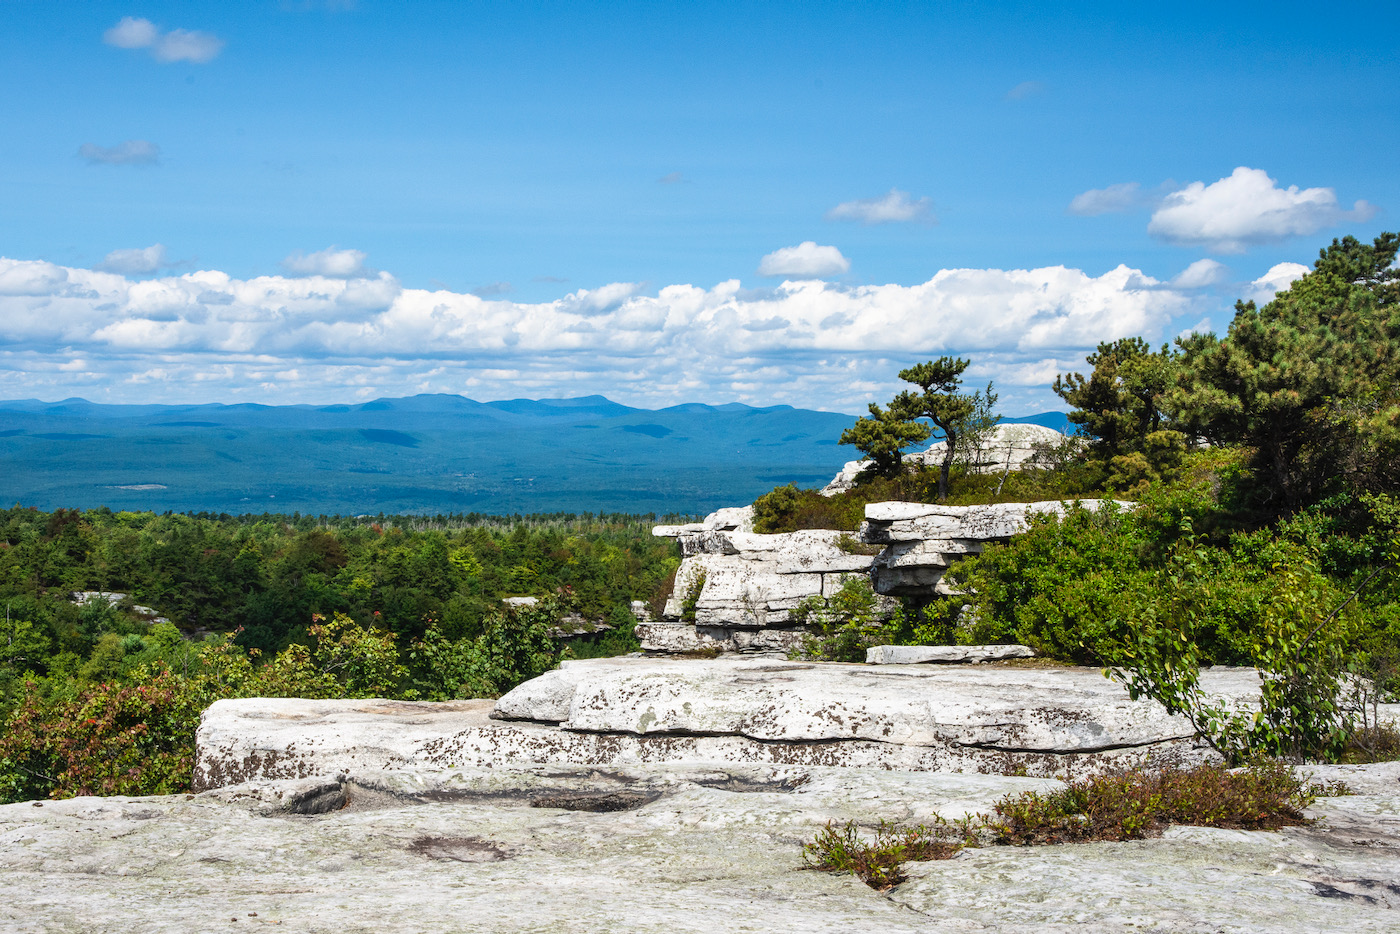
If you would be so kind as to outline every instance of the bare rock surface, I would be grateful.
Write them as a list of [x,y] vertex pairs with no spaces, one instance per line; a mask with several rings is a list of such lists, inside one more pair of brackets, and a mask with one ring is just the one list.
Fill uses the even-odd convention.
[[867,649],[866,664],[887,665],[969,663],[982,663],[1009,659],[1034,657],[1036,653],[1030,647],[1016,644],[998,645],[898,646],[894,645],[874,646]]
[[987,811],[1003,794],[1059,787],[1054,780],[864,769],[669,765],[554,766],[353,773],[238,784],[199,795],[140,798],[84,798],[0,806],[0,930],[20,932],[176,932],[274,929],[345,934],[412,932],[846,932],[1254,932],[1394,932],[1400,896],[1400,788],[1395,771],[1365,766],[1365,795],[1319,800],[1315,825],[1269,834],[1173,827],[1163,838],[1133,842],[968,850],[949,861],[906,864],[909,881],[881,895],[850,877],[804,870],[800,847],[828,822],[858,820],[867,838],[880,820],[914,823]]
[[[864,541],[878,543],[966,540],[986,541],[1008,538],[1027,530],[1034,515],[1064,515],[1074,502],[1053,501],[962,506],[900,502],[869,503],[865,508],[866,519],[861,536]],[[1118,501],[1088,499],[1076,501],[1086,509],[1096,510],[1111,502],[1124,509],[1132,508],[1132,504]]]
[[[1148,700],[1135,701],[1096,669],[816,664],[723,658],[709,660],[627,658],[574,661],[518,687],[497,701],[462,701],[440,704],[371,700],[236,699],[217,702],[205,712],[197,737],[195,788],[209,789],[256,779],[302,778],[344,772],[559,764],[609,766],[639,763],[715,762],[748,765],[809,765],[1044,775],[1081,774],[1143,764],[1193,763],[1207,758],[1186,722]],[[1257,693],[1258,679],[1251,669],[1205,671],[1206,690],[1244,701]]]
[[[1054,429],[1029,423],[1023,424],[1000,424],[994,427],[985,445],[979,450],[970,454],[973,469],[980,473],[1000,473],[1004,471],[1021,469],[1035,454],[1039,445],[1055,446],[1065,441],[1066,435]],[[869,460],[857,460],[846,463],[830,483],[820,491],[823,496],[833,496],[853,489],[858,476],[869,464]],[[936,467],[941,465],[946,448],[945,442],[937,442],[925,451],[905,455],[903,461],[910,466]]]

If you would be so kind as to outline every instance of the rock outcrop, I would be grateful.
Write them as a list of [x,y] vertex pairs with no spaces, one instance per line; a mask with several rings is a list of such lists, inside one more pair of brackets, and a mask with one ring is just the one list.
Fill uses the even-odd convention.
[[[867,504],[865,511],[866,519],[861,531],[862,542],[886,546],[871,562],[871,579],[876,592],[897,596],[949,595],[954,592],[942,580],[949,567],[965,556],[980,553],[988,542],[1003,541],[1027,530],[1036,515],[1063,515],[1072,504],[1058,501],[977,506],[956,506],[895,502]],[[1115,501],[1083,500],[1079,505],[1095,511],[1114,501],[1115,508],[1131,508],[1130,504]]]
[[[997,473],[1020,469],[1034,457],[1039,448],[1063,443],[1067,438],[1064,434],[1053,429],[1033,424],[999,424],[992,431],[985,446],[971,455],[972,469],[980,473]],[[850,490],[855,486],[856,478],[870,463],[866,460],[849,461],[830,483],[819,492],[826,496],[833,496]],[[934,467],[941,465],[946,448],[945,442],[938,442],[925,451],[904,455],[903,462],[909,465]]]
[[[752,532],[752,508],[718,511],[699,524],[656,526],[654,535],[678,539],[683,558],[663,619],[639,626],[637,631],[644,651],[663,654],[692,653],[699,651],[785,652],[801,643],[805,632],[789,613],[808,597],[831,597],[849,578],[868,575],[878,595],[928,597],[953,593],[942,580],[949,567],[964,556],[980,552],[987,542],[1002,541],[1027,529],[1034,515],[1064,513],[1070,504],[1055,502],[960,507],[897,502],[868,504],[859,538],[849,532],[817,530],[765,535]],[[1085,508],[1101,509],[1106,501],[1085,500]]]
[[[344,772],[530,766],[556,763],[608,767],[634,763],[720,762],[747,765],[810,765],[1046,775],[1079,774],[1137,765],[1199,762],[1209,753],[1194,742],[1189,724],[1148,700],[1135,701],[1096,669],[905,665],[808,664],[764,659],[683,660],[625,658],[574,661],[518,687],[497,701],[463,701],[435,704],[366,700],[243,699],[219,701],[206,711],[199,730],[195,783],[201,790],[251,780],[300,778]],[[1202,677],[1206,690],[1240,703],[1257,694],[1259,680],[1251,670],[1211,670]]]

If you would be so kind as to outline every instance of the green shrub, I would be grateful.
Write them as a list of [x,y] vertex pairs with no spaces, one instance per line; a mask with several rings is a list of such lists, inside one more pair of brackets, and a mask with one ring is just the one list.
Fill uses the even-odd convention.
[[905,625],[902,607],[896,602],[875,594],[869,578],[862,576],[848,576],[830,599],[815,595],[804,600],[788,613],[790,621],[806,626],[809,634],[796,654],[800,657],[835,661],[864,661],[867,647],[894,642]]
[[693,576],[681,600],[681,613],[680,617],[683,622],[694,623],[696,619],[696,610],[707,579],[705,572],[701,570]]
[[927,861],[953,858],[963,847],[965,842],[949,839],[949,827],[938,818],[933,829],[926,826],[902,827],[882,821],[876,830],[875,841],[867,842],[860,839],[856,822],[851,820],[840,828],[829,822],[812,841],[803,845],[804,858],[810,868],[837,873],[852,873],[874,889],[884,891],[906,880],[901,864],[908,861]]
[[1008,795],[994,803],[992,815],[978,814],[950,824],[937,818],[932,826],[903,827],[881,821],[873,841],[862,841],[854,820],[841,827],[828,823],[802,850],[809,867],[832,872],[851,872],[879,891],[904,882],[903,862],[948,859],[970,845],[1041,845],[1139,839],[1160,834],[1168,825],[1179,824],[1251,830],[1266,830],[1309,823],[1303,812],[1319,796],[1349,793],[1344,784],[1313,786],[1279,762],[1266,762],[1238,772],[1211,765],[1186,770],[1134,771],[1071,782],[1063,789],[1047,793],[1031,792]]

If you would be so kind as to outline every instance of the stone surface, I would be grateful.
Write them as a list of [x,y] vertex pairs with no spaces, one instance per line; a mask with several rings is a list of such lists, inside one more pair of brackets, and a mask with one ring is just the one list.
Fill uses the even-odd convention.
[[[790,611],[805,599],[831,596],[852,576],[868,575],[876,592],[884,596],[925,598],[956,593],[943,579],[948,568],[966,555],[980,553],[986,542],[1003,540],[1026,530],[1036,514],[1063,514],[1070,506],[1065,502],[1048,502],[960,507],[897,502],[867,504],[859,543],[850,533],[831,530],[808,530],[779,534],[752,533],[752,508],[719,510],[701,523],[682,526],[656,526],[654,535],[677,538],[683,557],[663,618],[678,622],[686,613],[685,601],[693,586],[704,579],[693,608],[694,633],[686,635],[658,628],[649,629],[642,648],[651,653],[690,652],[705,646],[731,652],[740,644],[754,644],[741,631],[751,629],[792,629]],[[1083,505],[1094,510],[1107,501],[1085,500]]]
[[[1066,436],[1054,429],[1032,424],[1001,424],[994,428],[987,444],[983,449],[972,456],[975,471],[981,473],[1000,473],[1009,469],[1020,469],[1034,456],[1038,445],[1055,445],[1064,441]],[[868,464],[866,459],[846,463],[833,480],[819,492],[825,496],[833,496],[853,488],[857,477]],[[936,467],[941,465],[946,445],[942,442],[938,442],[925,451],[905,455],[904,461],[907,465]]]
[[[1012,503],[976,506],[959,506],[898,502],[870,503],[865,508],[866,520],[861,532],[862,540],[870,543],[921,542],[932,540],[974,540],[985,541],[1009,538],[1028,529],[1031,517],[1044,514],[1063,515],[1073,504],[1069,501],[1046,501],[1030,503]],[[1086,499],[1078,502],[1087,509],[1096,510],[1109,502],[1115,502],[1119,508],[1128,509],[1133,505],[1125,502]]]
[[1173,828],[1162,838],[1127,843],[978,848],[948,861],[906,864],[909,881],[882,895],[848,877],[804,870],[800,847],[828,822],[860,821],[865,838],[880,820],[916,823],[986,811],[1004,794],[1059,787],[1053,780],[812,767],[632,766],[608,769],[557,766],[384,773],[367,771],[295,781],[246,783],[190,797],[79,799],[0,806],[0,928],[4,931],[155,934],[271,928],[339,934],[414,932],[849,932],[1171,932],[1394,932],[1400,900],[1400,790],[1394,770],[1368,766],[1365,796],[1322,799],[1310,813],[1321,822],[1272,834]]
[[[516,688],[498,701],[464,701],[436,704],[367,700],[246,699],[219,701],[206,711],[198,732],[195,786],[204,790],[254,779],[303,778],[346,771],[520,766],[551,763],[606,766],[651,762],[708,762],[889,768],[921,771],[1020,772],[1033,775],[1083,774],[1147,763],[1168,764],[1204,761],[1208,752],[1193,742],[1188,724],[1149,700],[1135,701],[1096,669],[1038,669],[995,666],[877,666],[720,658],[711,660],[627,658],[576,661]],[[1205,671],[1206,690],[1243,701],[1257,693],[1258,677],[1249,669]]]
[[867,648],[866,663],[873,665],[900,665],[934,663],[981,663],[1009,659],[1034,657],[1036,653],[1028,646],[1012,644],[1000,645],[899,646],[887,645]]
[[720,626],[695,626],[671,622],[639,624],[636,628],[636,635],[643,650],[648,653],[668,655],[706,653],[776,654],[782,656],[802,645],[808,635],[803,629],[755,629]]
[[743,628],[782,627],[788,622],[788,611],[808,597],[832,594],[848,576],[868,573],[873,557],[869,555],[852,554],[840,547],[843,541],[856,544],[850,532],[811,530],[769,535],[735,531],[708,530],[678,535],[683,557],[672,595],[667,602],[664,615],[675,620],[683,615],[683,602],[692,585],[703,576],[704,582],[694,609],[696,626]]

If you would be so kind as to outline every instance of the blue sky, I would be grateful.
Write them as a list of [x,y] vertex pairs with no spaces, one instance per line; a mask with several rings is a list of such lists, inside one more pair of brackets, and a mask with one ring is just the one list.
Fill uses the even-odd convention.
[[120,3],[0,2],[0,117],[0,396],[135,401],[331,402],[426,391],[460,392],[480,399],[601,393],[632,405],[738,401],[855,411],[895,390],[900,367],[946,352],[973,358],[972,378],[997,380],[1008,413],[1057,407],[1047,385],[1100,340],[1136,334],[1163,341],[1193,327],[1226,327],[1235,297],[1268,297],[1334,236],[1395,230],[1400,194],[1394,7],[1379,4],[1344,15],[1288,4],[802,4]]

